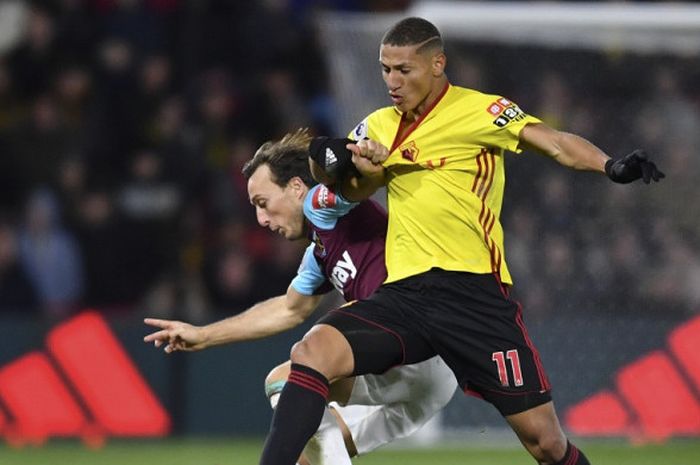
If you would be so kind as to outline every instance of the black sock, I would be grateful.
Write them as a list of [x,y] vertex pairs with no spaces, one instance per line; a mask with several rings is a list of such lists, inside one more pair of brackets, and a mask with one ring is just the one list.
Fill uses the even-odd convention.
[[294,465],[302,452],[307,442],[317,430],[322,418],[328,397],[328,380],[320,373],[304,365],[292,364],[290,375],[281,393],[272,421],[271,427],[264,446],[259,465]]
[[554,465],[590,465],[590,463],[584,454],[572,444],[568,441],[566,453],[563,458],[558,462]]

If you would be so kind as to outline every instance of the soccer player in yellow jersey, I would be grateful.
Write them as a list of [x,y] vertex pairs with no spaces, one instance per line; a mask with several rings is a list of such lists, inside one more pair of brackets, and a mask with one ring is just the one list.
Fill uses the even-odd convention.
[[[430,22],[420,18],[407,18],[394,25],[385,35],[380,46],[380,64],[393,106],[374,111],[352,131],[343,151],[335,138],[312,153],[312,168],[322,182],[342,181],[349,196],[355,184],[360,198],[382,185],[387,187],[389,220],[386,251],[387,281],[370,297],[328,313],[293,347],[291,358],[298,383],[284,386],[260,463],[266,465],[291,465],[320,419],[308,414],[314,405],[326,402],[319,393],[328,382],[351,375],[382,372],[395,365],[414,363],[438,354],[448,363],[463,391],[483,398],[499,410],[533,458],[541,465],[589,465],[587,458],[567,440],[560,426],[550,394],[551,386],[524,324],[520,304],[510,297],[511,278],[504,259],[503,232],[499,219],[504,187],[504,152],[532,148],[571,168],[604,173],[614,182],[627,183],[641,178],[647,183],[665,177],[643,151],[635,151],[615,161],[591,143],[575,135],[554,130],[523,111],[509,99],[455,86],[445,77],[446,58],[440,33]],[[352,163],[362,176],[346,175],[341,167]]]

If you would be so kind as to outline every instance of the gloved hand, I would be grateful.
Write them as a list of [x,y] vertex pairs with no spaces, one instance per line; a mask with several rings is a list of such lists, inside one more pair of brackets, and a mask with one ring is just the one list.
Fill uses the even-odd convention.
[[324,172],[329,178],[336,179],[343,179],[347,174],[355,172],[352,160],[352,152],[345,146],[350,143],[355,143],[351,139],[343,138],[317,137],[311,140],[309,147],[309,156]]
[[620,159],[613,160],[613,159],[608,160],[605,165],[605,171],[607,175],[612,181],[623,184],[632,182],[638,179],[642,178],[644,183],[649,184],[651,180],[658,181],[666,176],[658,169],[654,162],[650,161],[646,152],[642,150],[638,149]]

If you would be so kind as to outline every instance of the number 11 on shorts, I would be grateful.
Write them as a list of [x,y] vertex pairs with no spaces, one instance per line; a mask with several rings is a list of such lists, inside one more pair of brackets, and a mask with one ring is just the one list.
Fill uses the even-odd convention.
[[518,387],[523,385],[523,378],[517,349],[513,349],[506,352],[501,351],[492,353],[492,360],[496,363],[500,382],[502,386],[506,387],[510,386],[506,363],[506,358],[509,360],[513,374],[514,386]]

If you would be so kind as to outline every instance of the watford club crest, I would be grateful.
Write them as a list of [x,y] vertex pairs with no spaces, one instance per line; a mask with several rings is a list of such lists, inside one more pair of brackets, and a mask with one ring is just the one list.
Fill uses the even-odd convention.
[[415,163],[418,157],[419,151],[414,141],[410,141],[399,148],[402,158],[410,161]]

